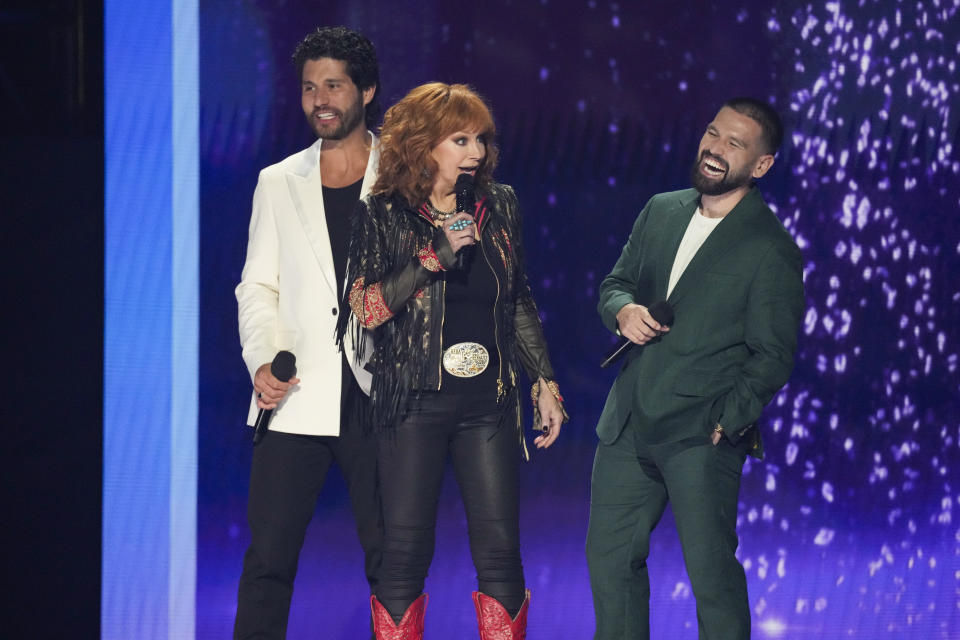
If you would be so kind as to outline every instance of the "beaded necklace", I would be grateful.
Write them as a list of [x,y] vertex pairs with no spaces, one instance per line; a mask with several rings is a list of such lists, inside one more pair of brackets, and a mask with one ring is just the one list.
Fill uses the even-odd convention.
[[437,222],[442,222],[448,219],[454,215],[455,211],[451,211],[447,212],[439,210],[428,200],[426,203],[427,208],[432,218]]

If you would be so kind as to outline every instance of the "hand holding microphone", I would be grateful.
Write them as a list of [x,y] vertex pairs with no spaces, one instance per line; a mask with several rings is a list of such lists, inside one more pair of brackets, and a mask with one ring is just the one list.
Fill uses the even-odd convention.
[[[469,215],[475,209],[476,197],[474,186],[474,177],[470,174],[462,173],[457,178],[454,189],[456,198],[456,209],[458,216],[462,214],[469,218],[469,224],[461,229],[461,233],[468,231],[470,240],[459,247],[455,247],[451,241],[451,245],[456,253],[456,269],[461,270],[465,269],[472,254],[473,249],[468,247],[476,242],[476,234],[473,217]],[[454,216],[452,225],[457,225],[457,216]]]
[[472,216],[466,213],[459,212],[443,223],[443,230],[451,249],[457,258],[457,265],[453,268],[459,268],[460,252],[462,248],[472,245],[476,242],[474,229],[474,220]]
[[642,345],[670,330],[669,326],[673,321],[673,308],[665,301],[659,301],[648,307],[635,304],[626,304],[617,314],[618,327],[621,335],[635,344]]
[[672,307],[666,300],[657,302],[647,307],[631,303],[620,309],[616,316],[620,333],[622,337],[620,342],[605,357],[601,363],[601,368],[605,368],[616,362],[628,351],[636,345],[643,345],[671,330],[669,326],[674,322],[674,312]]
[[254,389],[257,394],[257,404],[260,409],[255,425],[254,438],[254,444],[260,441],[267,429],[274,410],[292,386],[301,382],[296,376],[296,358],[290,351],[279,351],[270,365],[266,364],[259,367],[254,377]]

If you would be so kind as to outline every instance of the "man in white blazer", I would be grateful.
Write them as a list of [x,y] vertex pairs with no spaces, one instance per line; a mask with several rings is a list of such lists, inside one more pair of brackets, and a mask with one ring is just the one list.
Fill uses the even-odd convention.
[[[365,571],[372,588],[380,556],[382,527],[376,481],[375,444],[361,428],[371,377],[354,358],[355,345],[348,343],[342,353],[334,339],[344,285],[351,213],[375,181],[378,163],[377,138],[368,130],[378,119],[379,74],[375,51],[369,40],[355,31],[339,27],[318,29],[299,44],[293,56],[301,83],[302,108],[319,139],[310,147],[262,170],[254,196],[246,261],[237,293],[242,354],[254,385],[247,424],[253,425],[261,408],[274,410],[268,431],[254,447],[248,505],[251,542],[243,560],[234,638],[284,638],[298,559],[305,532],[332,461],[338,462],[346,481],[365,558]],[[281,349],[296,355],[297,375],[288,382],[279,381],[270,371],[270,363]]]

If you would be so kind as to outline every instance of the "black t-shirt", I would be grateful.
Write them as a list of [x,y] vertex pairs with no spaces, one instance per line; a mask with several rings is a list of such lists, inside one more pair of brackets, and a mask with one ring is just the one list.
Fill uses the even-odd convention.
[[447,393],[465,394],[490,393],[493,398],[496,392],[496,382],[499,371],[499,355],[497,349],[495,331],[495,309],[499,288],[497,279],[482,251],[482,247],[478,244],[474,248],[463,270],[452,270],[444,272],[446,282],[444,316],[442,334],[444,352],[456,343],[471,342],[482,344],[489,352],[489,364],[481,374],[470,378],[454,376],[441,367],[441,391]]
[[[338,288],[342,286],[344,281],[350,236],[352,216],[360,198],[362,179],[350,185],[339,188],[323,187],[323,196],[326,221],[331,248]],[[343,292],[338,289],[338,293]]]
[[[346,276],[346,264],[348,255],[352,216],[360,198],[362,179],[350,185],[340,188],[323,187],[323,197],[325,216],[339,295]],[[342,379],[345,383],[341,385],[341,407],[345,409],[350,388],[355,384],[352,371],[345,355],[342,358]]]

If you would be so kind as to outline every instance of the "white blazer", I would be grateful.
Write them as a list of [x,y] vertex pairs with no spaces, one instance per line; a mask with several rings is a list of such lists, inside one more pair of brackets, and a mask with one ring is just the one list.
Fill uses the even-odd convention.
[[[241,280],[236,289],[242,355],[252,380],[258,367],[272,361],[279,350],[289,350],[296,356],[297,377],[302,381],[292,388],[274,411],[269,429],[282,432],[315,435],[340,435],[341,355],[335,342],[335,329],[339,314],[348,311],[338,308],[343,286],[336,279],[325,216],[319,163],[322,139],[312,146],[262,170],[254,193],[247,254]],[[366,196],[376,179],[379,158],[378,139],[370,132],[371,150],[361,189],[361,197]],[[360,387],[369,394],[371,375],[354,359],[355,346],[348,337],[344,349]],[[252,427],[257,416],[256,398],[252,395],[247,422]],[[365,353],[373,351],[368,343]]]

